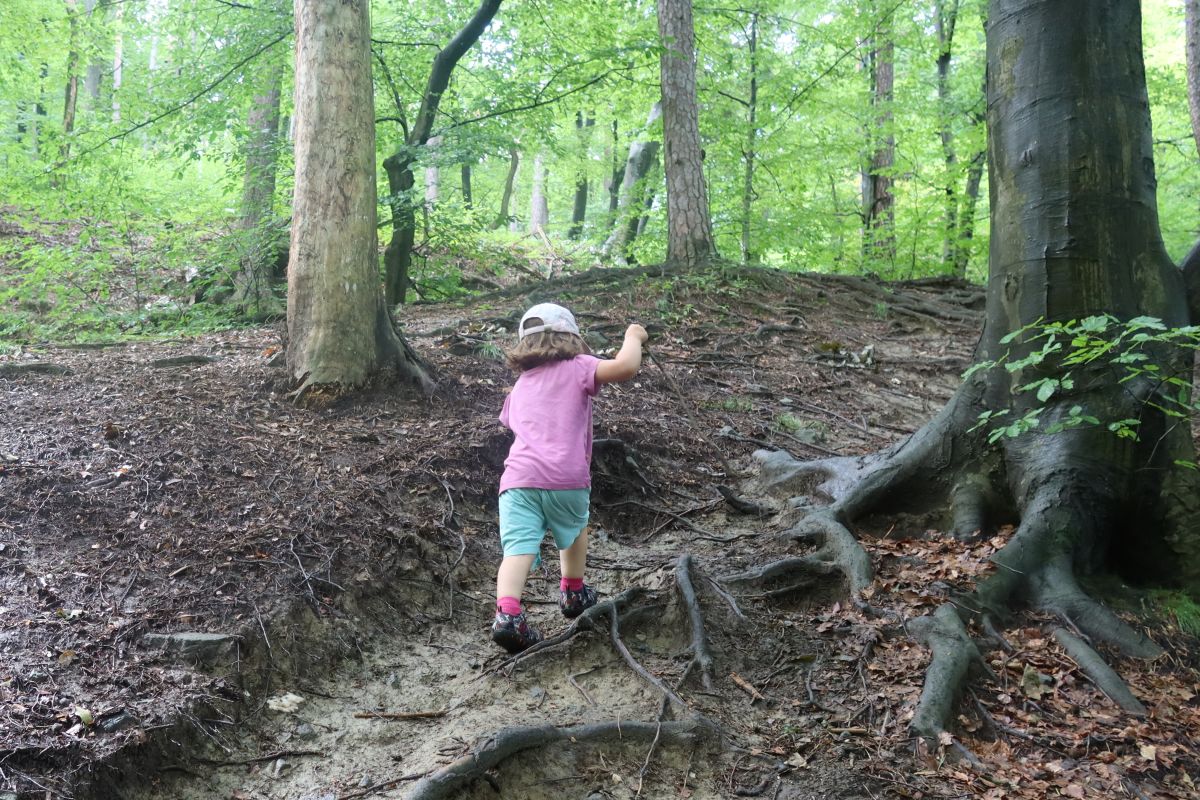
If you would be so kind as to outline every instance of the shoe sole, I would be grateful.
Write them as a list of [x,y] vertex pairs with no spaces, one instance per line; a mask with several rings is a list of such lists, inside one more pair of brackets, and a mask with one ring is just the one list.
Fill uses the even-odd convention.
[[575,619],[584,613],[587,609],[595,606],[597,604],[594,603],[578,610],[570,610],[560,607],[560,610],[563,616],[568,619]]
[[492,633],[492,638],[494,642],[511,654],[520,653],[537,642],[528,642],[522,638],[520,634],[514,630],[500,630]]

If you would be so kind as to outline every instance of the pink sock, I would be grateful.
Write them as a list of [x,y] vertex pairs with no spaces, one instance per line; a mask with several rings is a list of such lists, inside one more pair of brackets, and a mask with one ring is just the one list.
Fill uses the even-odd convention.
[[575,591],[579,591],[584,587],[584,582],[582,578],[568,578],[564,577],[560,579],[560,591],[566,591],[570,590]]
[[503,613],[515,616],[520,614],[522,611],[521,601],[517,598],[505,596],[498,599],[496,604],[499,611]]

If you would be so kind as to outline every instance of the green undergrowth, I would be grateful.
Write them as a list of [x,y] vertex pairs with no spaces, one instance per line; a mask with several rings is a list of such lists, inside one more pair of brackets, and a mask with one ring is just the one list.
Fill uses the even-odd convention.
[[1085,587],[1089,593],[1119,612],[1129,613],[1144,620],[1148,626],[1156,627],[1164,623],[1189,637],[1200,638],[1200,599],[1185,591],[1173,588],[1133,586],[1126,583],[1115,576],[1091,576]]

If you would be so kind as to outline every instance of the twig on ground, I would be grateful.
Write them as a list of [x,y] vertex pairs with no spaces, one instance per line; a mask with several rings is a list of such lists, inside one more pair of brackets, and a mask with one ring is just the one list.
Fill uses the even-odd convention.
[[356,712],[353,717],[360,719],[403,720],[435,718],[439,718],[445,716],[448,712],[447,708],[438,710],[407,712],[376,712],[370,711]]
[[708,647],[703,616],[691,577],[691,567],[693,559],[691,554],[684,554],[677,562],[675,574],[678,587],[688,613],[692,634],[691,646],[694,663],[698,665],[701,671],[702,683],[705,689],[711,691],[713,687],[712,671],[713,660]]

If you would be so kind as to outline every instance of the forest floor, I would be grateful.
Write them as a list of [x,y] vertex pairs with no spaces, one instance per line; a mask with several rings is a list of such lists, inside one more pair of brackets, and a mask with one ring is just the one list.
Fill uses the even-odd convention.
[[[988,559],[1008,533],[970,544],[942,535],[939,522],[895,511],[856,529],[878,572],[870,597],[882,616],[861,616],[838,581],[742,590],[728,576],[811,547],[785,534],[817,495],[763,496],[754,483],[757,449],[786,450],[800,457],[869,453],[901,440],[934,414],[953,392],[981,327],[982,291],[945,280],[887,284],[856,278],[744,271],[717,278],[595,271],[465,302],[405,308],[405,335],[435,368],[441,389],[427,400],[390,386],[320,409],[297,409],[282,384],[281,326],[106,347],[24,346],[0,357],[0,797],[232,800],[347,800],[360,797],[564,798],[1199,797],[1200,683],[1198,648],[1169,615],[1128,612],[1169,654],[1154,663],[1114,660],[1151,715],[1130,718],[1093,687],[1032,614],[1005,629],[1015,651],[988,654],[994,675],[979,677],[961,703],[958,729],[934,748],[919,746],[907,731],[930,656],[904,634],[903,621],[929,612],[990,568]],[[498,357],[525,306],[549,298],[570,305],[602,354],[617,346],[626,323],[641,320],[651,331],[651,356],[634,382],[606,387],[597,400],[592,533],[588,578],[621,613],[570,629],[557,612],[557,558],[550,548],[528,587],[533,620],[549,634],[579,634],[515,662],[488,640],[498,548],[495,490],[510,438],[495,418],[512,377]],[[696,660],[698,620],[714,663]],[[472,780],[438,783],[457,769]]]

